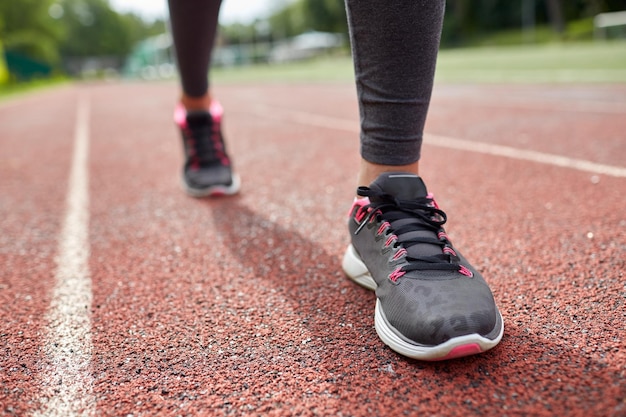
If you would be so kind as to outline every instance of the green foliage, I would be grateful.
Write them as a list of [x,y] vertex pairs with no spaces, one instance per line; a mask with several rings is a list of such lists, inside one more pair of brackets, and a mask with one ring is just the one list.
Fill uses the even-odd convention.
[[0,37],[6,50],[43,64],[59,68],[63,59],[99,56],[108,56],[122,58],[126,56],[137,42],[151,36],[165,32],[165,23],[161,21],[147,23],[134,14],[120,14],[111,9],[107,0],[3,0],[0,3]]
[[163,33],[165,26],[163,22],[148,25],[138,16],[131,14],[119,14],[111,9],[107,0],[63,0],[64,13],[60,21],[66,29],[66,37],[60,45],[62,55],[72,57],[107,56],[125,57],[138,41],[157,33]]
[[304,14],[305,24],[309,30],[343,33],[348,32],[346,12],[343,0],[301,0],[301,4]]
[[[443,47],[469,45],[490,44],[494,34],[510,33],[494,43],[501,44],[539,43],[557,40],[566,40],[587,39],[592,35],[588,25],[591,21],[591,17],[599,13],[623,10],[626,6],[623,0],[446,0],[446,13],[442,36]],[[343,0],[297,0],[288,4],[269,17],[272,39],[278,40],[294,36],[310,30],[347,33],[347,19]],[[244,43],[251,40],[254,35],[254,24],[250,25],[237,24],[223,28],[222,33],[227,43]],[[588,23],[579,25],[570,23],[583,19]]]
[[588,40],[593,38],[594,31],[593,18],[584,18],[586,19],[575,20],[568,23],[567,28],[567,38],[573,40]]
[[245,25],[237,23],[226,26],[220,28],[220,35],[226,44],[240,44],[251,43],[255,36],[255,27],[252,25]]
[[306,25],[306,21],[305,12],[302,0],[288,5],[271,16],[269,20],[273,39],[275,40],[288,38],[304,32],[310,29]]
[[[626,5],[623,0],[451,0],[447,0],[442,39],[442,46],[458,46],[484,44],[484,39],[490,38],[492,34],[507,32],[521,35],[517,43],[538,43],[555,40],[583,39],[591,37],[588,28],[584,29],[580,26],[571,26],[569,22],[588,19],[599,13],[624,10]],[[509,42],[496,42],[496,44],[512,43],[513,38],[509,36]],[[555,33],[547,33],[548,27]]]
[[[226,26],[220,28],[222,38],[226,44],[233,44],[248,43],[254,40],[280,40],[292,37],[305,32],[313,30],[348,34],[347,19],[343,0],[300,0],[286,4],[267,19],[269,35],[262,35],[258,29],[259,23],[258,21],[248,25],[237,23]],[[265,37],[269,39],[258,39]]]
[[52,64],[58,63],[60,57],[57,47],[58,43],[63,36],[64,28],[56,23],[49,15],[48,11],[54,0],[25,0],[15,1],[5,0],[0,2],[0,38],[3,42],[5,49],[14,51],[45,63]]
[[94,51],[98,51],[98,55],[124,55],[129,52],[132,45],[128,30],[124,26],[124,22],[118,14],[111,10],[106,0],[65,0],[63,6],[65,11],[60,21],[67,29],[67,34],[60,46],[63,56],[80,57],[94,56]]

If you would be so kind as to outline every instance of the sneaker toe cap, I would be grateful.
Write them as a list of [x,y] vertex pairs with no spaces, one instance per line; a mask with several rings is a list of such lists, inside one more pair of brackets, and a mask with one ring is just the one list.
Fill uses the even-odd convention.
[[401,287],[380,296],[383,309],[387,321],[399,334],[410,341],[425,345],[438,345],[456,337],[474,334],[489,338],[496,337],[499,332],[498,319],[499,314],[492,295],[486,284],[476,283],[469,285],[459,284],[457,280],[433,282],[413,282],[407,279]]
[[220,185],[229,186],[232,182],[232,173],[230,168],[220,165],[215,165],[217,166],[205,167],[195,170],[187,170],[184,174],[186,183],[195,188],[202,188]]

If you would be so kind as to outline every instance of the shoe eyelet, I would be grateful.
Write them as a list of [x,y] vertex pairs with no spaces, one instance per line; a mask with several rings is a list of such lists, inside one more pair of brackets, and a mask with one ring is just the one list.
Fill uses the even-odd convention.
[[470,278],[473,278],[474,276],[473,272],[466,267],[462,265],[460,265],[459,268],[459,273],[466,276]]
[[400,268],[402,267],[398,267],[388,276],[389,280],[396,284],[399,278],[406,274],[407,273]]
[[391,233],[385,242],[384,247],[385,249],[389,248],[392,244],[394,245],[396,244],[398,239],[396,235]]
[[457,254],[455,250],[449,246],[445,246],[443,249],[443,253],[446,254],[450,255],[454,257],[457,257]]
[[386,236],[386,230],[390,227],[390,223],[386,221],[382,222],[379,228],[376,233],[377,236],[382,236],[384,233]]
[[400,248],[392,257],[391,259],[392,261],[396,261],[400,259],[407,254],[407,253],[406,249],[402,248]]
[[355,219],[357,223],[361,224],[361,223],[366,216],[367,215],[367,211],[368,210],[364,209],[364,206],[360,206],[356,211],[354,215],[354,219]]

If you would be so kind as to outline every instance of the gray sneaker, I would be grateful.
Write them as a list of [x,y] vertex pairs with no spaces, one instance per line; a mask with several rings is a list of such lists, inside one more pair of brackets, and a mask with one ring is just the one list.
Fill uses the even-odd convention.
[[202,111],[186,112],[182,105],[177,106],[174,117],[175,121],[181,131],[185,156],[182,178],[183,187],[188,194],[194,197],[200,197],[224,195],[231,195],[239,192],[240,184],[238,176],[233,173],[231,161],[226,151],[225,145],[221,130],[222,109],[218,102],[213,102],[210,112]]
[[349,225],[352,241],[345,254],[342,265],[346,274],[357,283],[376,292],[375,328],[382,341],[398,353],[412,358],[424,360],[444,360],[483,352],[496,346],[502,338],[504,328],[502,318],[489,288],[484,279],[452,245],[443,227],[447,216],[438,207],[419,176],[406,173],[384,173],[368,187],[361,187],[356,191],[363,199],[356,199],[350,213]]

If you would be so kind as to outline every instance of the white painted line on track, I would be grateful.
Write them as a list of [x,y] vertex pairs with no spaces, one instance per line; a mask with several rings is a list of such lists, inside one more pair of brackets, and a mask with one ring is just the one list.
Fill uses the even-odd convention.
[[67,206],[56,259],[55,284],[50,305],[47,311],[48,334],[44,342],[44,368],[41,374],[41,409],[35,412],[34,416],[90,416],[95,414],[95,399],[93,395],[93,379],[90,372],[92,349],[90,312],[92,301],[91,281],[88,263],[90,254],[88,233],[89,221],[88,159],[89,145],[89,102],[87,97],[81,96],[78,102],[73,155],[66,202]]
[[596,163],[590,161],[566,157],[558,155],[494,144],[472,141],[437,135],[425,135],[425,144],[453,149],[479,153],[544,164],[597,174],[601,174],[616,177],[626,177],[626,168]]
[[[424,134],[424,145],[433,146],[478,153],[537,163],[576,170],[591,173],[623,178],[626,177],[626,168],[622,167],[609,165],[553,154],[500,145],[430,134]],[[358,122],[341,118],[279,108],[265,108],[257,107],[254,112],[265,117],[306,125],[350,132],[358,134],[360,130]]]

